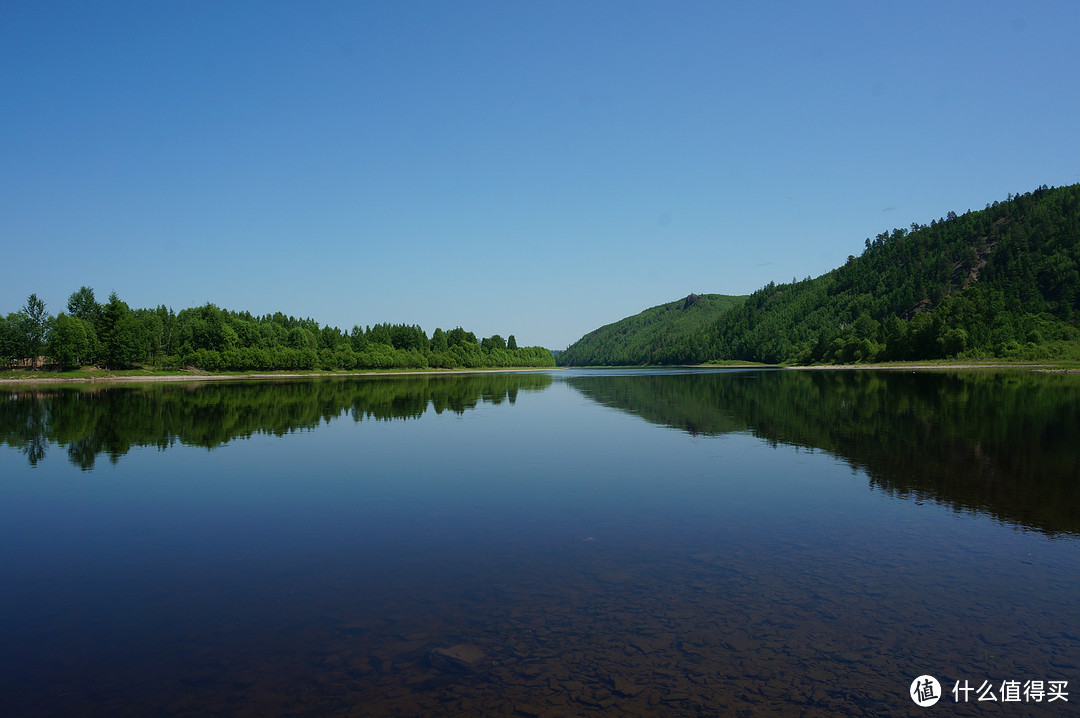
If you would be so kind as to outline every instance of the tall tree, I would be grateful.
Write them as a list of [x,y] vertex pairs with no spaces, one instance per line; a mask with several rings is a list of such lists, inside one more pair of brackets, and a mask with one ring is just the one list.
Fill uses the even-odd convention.
[[38,298],[36,294],[31,294],[28,298],[20,313],[24,317],[22,323],[22,330],[25,336],[24,350],[31,361],[32,366],[36,367],[37,357],[41,355],[44,350],[48,332],[48,316],[45,303]]
[[83,285],[79,290],[71,294],[67,303],[67,313],[71,316],[87,321],[96,327],[102,316],[102,307],[96,300],[93,289]]
[[89,354],[91,345],[88,334],[88,323],[80,319],[61,312],[52,321],[52,325],[49,335],[48,350],[51,357],[64,370],[78,368]]
[[442,329],[437,327],[434,331],[431,338],[430,343],[431,350],[437,352],[443,352],[448,348],[448,344],[446,334]]
[[22,319],[21,314],[9,313],[6,317],[0,316],[0,359],[7,365],[13,364],[25,356],[23,331],[20,326]]
[[481,347],[487,351],[498,350],[506,349],[506,341],[499,335],[495,334],[490,337],[482,339]]
[[144,360],[148,353],[148,342],[143,324],[123,301],[113,292],[103,310],[101,339],[102,349],[106,365],[115,368],[130,367]]

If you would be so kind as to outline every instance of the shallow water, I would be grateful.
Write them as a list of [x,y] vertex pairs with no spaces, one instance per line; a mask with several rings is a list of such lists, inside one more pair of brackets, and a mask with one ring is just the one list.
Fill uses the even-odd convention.
[[[0,402],[0,692],[13,715],[754,715],[922,715],[907,693],[915,676],[934,674],[945,694],[937,710],[961,714],[1066,715],[1080,699],[1001,702],[1004,681],[1067,681],[1066,693],[1080,682],[1080,379],[1007,372],[608,371],[447,377],[370,378],[177,386],[8,390]],[[955,682],[991,683],[997,703],[956,703]]]

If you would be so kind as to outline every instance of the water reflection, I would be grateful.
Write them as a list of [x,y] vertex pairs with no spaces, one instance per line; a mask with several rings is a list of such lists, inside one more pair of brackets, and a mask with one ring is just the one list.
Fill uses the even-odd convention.
[[[1073,692],[1080,674],[1077,542],[1075,538],[1076,378],[1014,374],[729,372],[593,372],[484,376],[19,391],[4,400],[0,478],[0,693],[12,715],[910,715],[915,707],[905,692],[915,675],[934,673],[947,691],[955,679],[1069,681]],[[949,705],[948,714],[985,715],[985,704]],[[1047,705],[1007,705],[1009,715],[1038,715]],[[79,470],[101,455],[116,461],[89,474]],[[1038,529],[1015,531],[988,517]]]
[[314,428],[346,415],[357,422],[365,420],[419,419],[426,411],[463,413],[483,403],[514,405],[519,392],[541,390],[551,384],[551,376],[537,373],[513,374],[502,373],[453,376],[376,377],[303,381],[167,384],[133,386],[37,388],[11,391],[0,402],[0,443],[21,449],[32,466],[43,460],[51,443],[66,447],[70,461],[85,471],[93,468],[98,457],[105,454],[114,464],[134,447],[151,446],[164,450],[175,443],[212,448],[257,434],[281,435]]
[[1080,533],[1080,412],[1080,378],[1075,375],[1003,371],[924,372],[822,371],[723,372],[637,375],[610,375],[602,372],[566,377],[567,383],[594,401],[697,436],[747,431],[769,442],[826,451],[867,474],[872,486],[899,497],[936,501],[958,510],[987,513],[1009,523],[1049,533]]
[[[987,513],[1009,523],[1048,533],[1080,533],[1080,386],[1076,375],[986,371],[973,372],[813,371],[629,372],[598,371],[556,374],[570,386],[593,401],[690,434],[710,436],[747,432],[769,442],[828,452],[866,473],[872,486],[898,497],[939,502],[956,510]],[[89,471],[102,454],[115,463],[135,446],[165,448],[177,443],[212,448],[257,434],[281,435],[317,427],[347,416],[355,421],[420,418],[426,411],[463,413],[483,403],[514,403],[519,391],[542,391],[552,384],[552,375],[531,373],[369,378],[365,379],[93,388],[72,387],[11,391],[0,405],[0,441],[22,451],[32,466],[46,458],[53,444],[65,447],[70,462]]]

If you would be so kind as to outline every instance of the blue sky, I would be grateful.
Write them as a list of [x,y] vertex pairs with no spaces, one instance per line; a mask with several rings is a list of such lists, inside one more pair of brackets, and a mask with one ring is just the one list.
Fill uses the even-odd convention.
[[56,314],[80,285],[92,286],[102,301],[113,290],[133,307],[215,305],[259,314],[281,311],[343,328],[388,321],[516,336],[520,343],[563,348],[596,327],[692,292],[742,294],[768,283],[823,274],[881,231],[972,209],[1039,186],[1080,183],[1080,2],[729,3],[725,2],[39,2],[0,3],[0,312],[17,311],[32,291]]

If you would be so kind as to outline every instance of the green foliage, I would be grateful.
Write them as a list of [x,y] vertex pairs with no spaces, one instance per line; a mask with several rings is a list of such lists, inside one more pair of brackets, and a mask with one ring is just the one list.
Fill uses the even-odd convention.
[[279,313],[258,317],[246,312],[232,312],[210,304],[174,312],[165,306],[133,310],[113,292],[105,306],[97,305],[92,288],[83,287],[68,299],[69,313],[50,318],[34,294],[20,313],[0,317],[0,359],[11,364],[42,353],[33,353],[33,338],[44,336],[48,341],[39,346],[64,370],[96,362],[111,368],[128,368],[147,363],[164,368],[193,367],[213,371],[323,370],[512,367],[554,367],[552,352],[540,347],[511,347],[497,335],[478,343],[475,335],[459,327],[447,333],[438,328],[430,340],[419,325],[380,324],[364,329],[355,324],[349,334],[331,326],[321,326],[312,319],[299,319]]
[[474,333],[465,331],[460,326],[447,332],[447,342],[450,347],[459,347],[476,344],[477,339]]
[[449,347],[446,335],[441,328],[436,328],[432,335],[430,342],[430,348],[433,353],[441,353],[446,351]]
[[62,312],[52,320],[48,350],[53,360],[64,370],[72,369],[81,366],[83,360],[89,356],[93,345],[90,338],[93,334],[93,330],[89,323],[79,318],[70,316]]
[[5,317],[0,317],[0,360],[9,365],[22,362],[34,368],[38,366],[38,359],[46,349],[52,321],[46,311],[45,304],[35,294],[31,294],[22,308],[17,313],[10,313]]
[[864,242],[862,255],[817,278],[765,286],[729,312],[716,316],[705,326],[678,323],[678,303],[661,306],[588,334],[559,357],[562,364],[673,364],[726,360],[803,364],[963,358],[1059,357],[1080,354],[1080,184],[1056,189],[1044,187],[962,215],[951,212],[943,219],[884,232]]
[[102,358],[105,365],[111,368],[122,368],[131,367],[145,360],[149,354],[150,344],[148,334],[143,323],[135,313],[113,292],[103,310],[101,325]]
[[39,299],[36,294],[30,294],[20,313],[20,319],[19,326],[22,333],[23,350],[28,358],[34,361],[44,350],[48,335],[49,319],[44,302]]
[[9,366],[29,355],[25,347],[25,333],[22,326],[23,318],[20,314],[10,313],[5,317],[0,316],[0,360]]
[[71,294],[67,303],[67,310],[69,315],[89,323],[96,329],[102,317],[103,310],[100,304],[96,301],[93,289],[83,285],[79,290]]
[[591,332],[559,354],[559,365],[624,365],[697,363],[702,361],[705,347],[704,330],[726,312],[738,305],[746,298],[714,294],[698,295],[691,294],[684,299],[658,306]]
[[1043,188],[978,211],[904,229],[878,234],[859,258],[819,278],[786,285],[770,285],[754,293],[740,309],[719,320],[711,330],[709,350],[711,355],[779,363],[850,362],[929,359],[970,356],[1007,357],[1026,341],[1080,342],[1077,326],[1080,255],[1080,189],[1079,185],[1057,189]]
[[496,334],[482,340],[481,343],[481,347],[485,350],[490,352],[506,349],[506,341],[501,336]]

